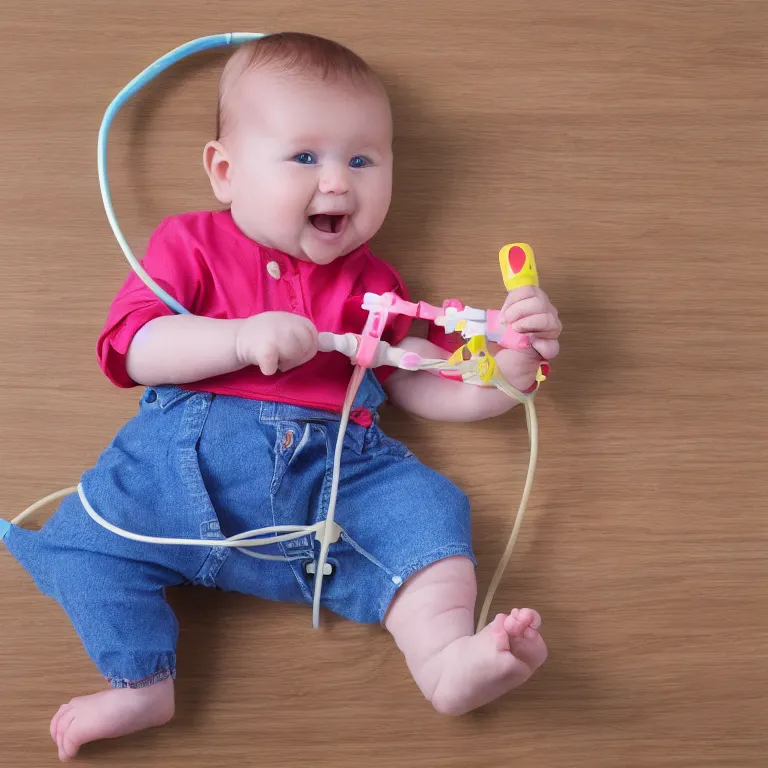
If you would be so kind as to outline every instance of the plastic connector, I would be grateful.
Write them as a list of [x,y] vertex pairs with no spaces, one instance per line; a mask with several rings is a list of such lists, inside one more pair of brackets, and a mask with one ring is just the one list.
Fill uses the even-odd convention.
[[[316,572],[316,561],[306,561],[303,566],[303,569],[306,575],[313,576]],[[323,567],[323,576],[329,576],[333,575],[335,569],[332,563],[326,562]]]

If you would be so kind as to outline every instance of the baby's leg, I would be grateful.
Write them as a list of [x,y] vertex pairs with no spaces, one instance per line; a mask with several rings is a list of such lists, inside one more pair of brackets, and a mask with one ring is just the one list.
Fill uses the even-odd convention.
[[[75,548],[70,542],[48,535],[48,531],[35,532],[13,528],[5,539],[8,549],[33,576],[39,588],[59,603],[69,616],[87,652],[113,687],[91,695],[75,697],[60,707],[51,722],[50,731],[61,760],[71,760],[82,745],[93,740],[116,737],[166,723],[174,714],[175,649],[178,631],[177,621],[164,596],[163,587],[183,580],[180,575],[164,567],[140,561],[140,551],[131,544],[120,556]],[[86,526],[80,535],[84,544],[90,543],[92,530]]]
[[59,757],[63,762],[74,758],[82,744],[101,739],[118,737],[168,722],[174,714],[174,698],[173,679],[169,677],[150,686],[139,688],[108,689],[86,696],[76,697],[60,707],[50,724],[51,737],[57,745]]
[[390,607],[385,623],[405,657],[409,668],[420,689],[438,711],[444,714],[460,715],[490,702],[525,682],[546,659],[547,649],[538,631],[541,622],[538,613],[529,609],[515,609],[509,615],[500,614],[478,634],[474,635],[474,611],[477,589],[473,564],[467,557],[452,557],[435,563],[411,577],[403,586]]
[[[86,649],[112,687],[89,695],[75,697],[60,707],[51,721],[50,734],[57,746],[60,759],[64,761],[72,759],[84,743],[101,739],[114,738],[169,722],[174,713],[175,649],[178,627],[174,614],[164,598],[162,588],[156,585],[138,586],[134,584],[105,581],[90,594],[80,581],[68,595],[60,593],[57,597],[69,615]],[[137,564],[115,563],[117,578],[132,565],[137,568]],[[68,591],[65,574],[58,574],[59,588]]]

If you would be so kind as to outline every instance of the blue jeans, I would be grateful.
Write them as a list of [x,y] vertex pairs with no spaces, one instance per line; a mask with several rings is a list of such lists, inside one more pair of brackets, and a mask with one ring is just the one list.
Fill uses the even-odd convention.
[[[247,530],[276,525],[311,525],[325,519],[329,500],[333,454],[340,419],[335,414],[284,404],[193,392],[171,386],[146,389],[138,413],[121,430],[82,480],[85,495],[97,513],[120,528],[152,536],[210,539],[211,547],[172,546],[134,542],[109,531],[89,518],[77,495],[67,497],[39,532],[9,527],[4,543],[45,594],[57,600],[66,611],[92,659],[113,687],[141,687],[175,675],[178,624],[164,597],[165,587],[192,583],[250,594],[266,599],[311,604],[313,581],[305,566],[316,560],[319,544],[313,536],[259,548],[257,552],[292,557],[290,561],[257,560],[234,549],[217,546],[215,541]],[[378,426],[376,412],[384,396],[374,376],[367,376],[356,403],[376,416],[370,428],[350,424],[345,438],[336,519],[344,533],[328,554],[334,572],[324,580],[322,604],[337,614],[361,623],[381,623],[398,588],[414,573],[443,558],[462,554],[473,560],[468,499],[452,482],[420,463],[403,444],[386,436]]]

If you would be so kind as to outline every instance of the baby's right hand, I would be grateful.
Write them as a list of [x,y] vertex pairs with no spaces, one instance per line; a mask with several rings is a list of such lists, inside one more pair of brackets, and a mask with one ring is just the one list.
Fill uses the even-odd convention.
[[313,323],[308,319],[299,315],[285,312],[264,312],[247,319],[238,331],[236,342],[237,356],[244,365],[257,365],[264,375],[273,375],[278,371],[285,372],[312,359],[318,351],[318,333]]

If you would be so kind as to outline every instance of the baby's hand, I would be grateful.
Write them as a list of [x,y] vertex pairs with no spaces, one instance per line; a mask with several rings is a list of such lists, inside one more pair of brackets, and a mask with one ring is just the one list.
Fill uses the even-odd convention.
[[553,360],[559,352],[559,344],[557,340],[562,330],[557,311],[545,293],[538,286],[524,286],[510,291],[502,308],[502,320],[517,332],[532,335],[532,348],[546,360]]
[[318,351],[318,333],[313,323],[305,317],[287,312],[265,312],[248,318],[239,330],[236,341],[237,355],[242,364],[257,365],[263,374],[272,375],[279,371],[284,372],[296,367],[312,359]]

